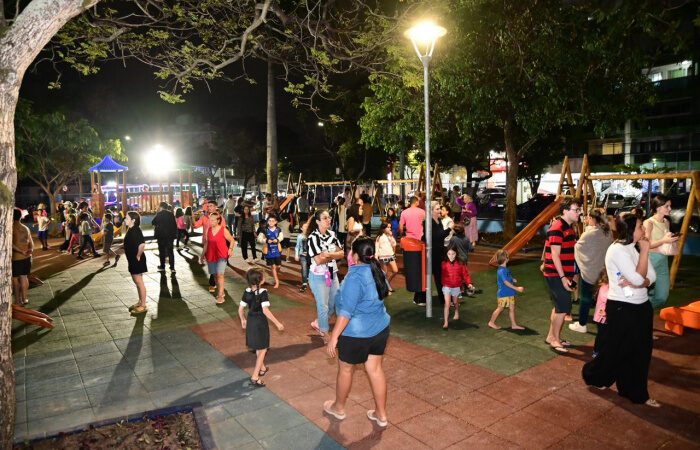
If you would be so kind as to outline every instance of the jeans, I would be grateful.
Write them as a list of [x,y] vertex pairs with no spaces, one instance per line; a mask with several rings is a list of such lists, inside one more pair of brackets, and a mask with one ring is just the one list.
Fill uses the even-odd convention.
[[586,325],[588,321],[590,307],[593,302],[593,294],[595,286],[587,282],[581,278],[580,280],[581,284],[580,291],[580,304],[579,319],[578,321],[580,325]]
[[656,273],[656,281],[652,293],[654,293],[648,297],[654,309],[659,309],[665,304],[669,296],[670,284],[670,276],[667,256],[660,253],[652,252],[648,255],[650,256],[650,261]]
[[309,274],[309,267],[310,263],[309,258],[307,255],[300,255],[301,275],[302,280],[302,284],[308,284]]
[[324,333],[329,332],[329,314],[335,314],[335,298],[339,289],[339,284],[337,272],[334,272],[332,282],[330,287],[326,285],[325,276],[309,273],[309,284],[316,302],[319,329]]
[[189,240],[189,234],[187,230],[188,229],[177,229],[176,245],[179,246],[180,242],[181,239],[182,241],[186,246]]
[[95,249],[94,242],[91,235],[81,235],[80,238],[81,243],[80,248],[78,254],[78,256],[82,257],[84,250],[89,246],[90,249],[94,257],[97,253]]
[[232,235],[234,235],[235,231],[236,221],[235,222],[236,217],[235,214],[227,214],[226,217],[226,222],[228,227],[231,234]]
[[174,256],[173,243],[173,239],[157,239],[158,248],[160,261],[160,268],[165,268],[165,261],[166,257],[169,258],[170,268],[174,269],[175,265]]

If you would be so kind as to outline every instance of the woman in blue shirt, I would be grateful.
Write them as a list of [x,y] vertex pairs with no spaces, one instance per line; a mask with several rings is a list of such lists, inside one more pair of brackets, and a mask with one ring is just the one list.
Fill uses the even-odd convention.
[[375,409],[367,411],[367,417],[381,427],[387,427],[386,400],[387,387],[385,375],[382,366],[382,359],[389,335],[390,318],[382,301],[388,294],[388,287],[385,276],[376,258],[374,240],[362,236],[353,242],[352,248],[355,264],[351,266],[341,286],[336,305],[337,319],[327,346],[327,353],[332,357],[338,356],[338,373],[335,400],[329,400],[324,403],[324,411],[340,420],[346,417],[345,406],[351,388],[355,364],[364,364],[368,376],[375,401]]

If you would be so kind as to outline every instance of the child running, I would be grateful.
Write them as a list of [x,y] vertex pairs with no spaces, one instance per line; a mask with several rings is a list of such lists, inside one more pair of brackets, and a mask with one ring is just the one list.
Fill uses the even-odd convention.
[[[267,290],[260,288],[265,281],[263,271],[257,267],[246,271],[246,279],[249,287],[244,292],[239,306],[238,313],[242,327],[246,332],[246,344],[248,348],[256,351],[256,363],[250,381],[252,387],[262,387],[266,384],[259,379],[269,371],[269,366],[264,365],[264,359],[269,348],[270,337],[268,319],[273,322],[279,331],[284,331],[284,325],[278,321],[269,309],[270,304]],[[244,312],[245,307],[249,308],[247,318]]]
[[295,249],[295,260],[300,262],[301,268],[301,272],[302,284],[299,290],[302,293],[306,291],[308,287],[308,278],[310,262],[310,259],[308,255],[308,238],[306,234],[308,227],[308,223],[303,223],[301,227],[301,233],[298,234]]
[[277,225],[277,217],[273,215],[270,215],[267,220],[267,227],[265,230],[265,234],[267,246],[266,262],[267,266],[271,267],[272,273],[275,283],[273,287],[275,288],[279,288],[279,282],[278,271],[281,265],[281,242],[284,238],[282,231]]
[[607,272],[606,268],[604,267],[599,279],[595,310],[593,321],[597,324],[597,333],[594,345],[593,358],[597,357],[601,347],[603,346],[608,332],[606,318],[606,308],[609,286]]
[[498,306],[492,314],[490,321],[488,322],[488,326],[493,329],[502,329],[495,322],[504,308],[509,308],[509,315],[511,323],[511,329],[516,330],[524,330],[524,327],[519,326],[516,322],[515,315],[515,292],[523,293],[525,287],[519,286],[515,286],[517,280],[513,278],[509,268],[507,266],[508,258],[508,253],[504,250],[498,250],[496,253],[496,259],[499,266],[497,270],[497,279],[498,289],[497,294],[498,300]]
[[444,296],[444,320],[442,328],[448,330],[448,323],[451,305],[454,305],[455,310],[453,320],[459,320],[459,296],[461,292],[462,284],[466,284],[469,289],[473,289],[472,281],[466,264],[461,261],[457,258],[457,248],[451,245],[447,248],[445,260],[442,262],[441,271],[442,292]]
[[[390,281],[398,273],[398,269],[395,256],[396,241],[393,234],[391,222],[381,223],[376,241],[376,257],[380,264],[382,269],[385,274],[387,283],[389,290],[389,296],[395,291],[391,287]],[[388,268],[390,268],[392,273],[389,277]]]

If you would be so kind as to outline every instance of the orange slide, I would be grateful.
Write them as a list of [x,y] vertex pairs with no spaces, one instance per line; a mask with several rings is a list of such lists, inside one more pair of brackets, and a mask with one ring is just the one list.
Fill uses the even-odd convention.
[[679,335],[683,335],[685,327],[696,329],[700,329],[700,301],[696,301],[682,307],[669,307],[661,309],[660,314],[660,318],[666,321],[665,324],[665,329]]
[[[543,226],[549,223],[553,218],[559,214],[562,197],[558,197],[539,214],[509,242],[505,245],[502,249],[507,251],[510,259],[533,238]],[[499,266],[494,255],[488,263],[494,267]]]
[[282,211],[286,208],[288,204],[296,198],[296,195],[292,194],[290,194],[280,203],[279,208],[279,210]]
[[53,320],[49,315],[14,304],[12,306],[12,318],[23,322],[41,327],[50,329],[54,328]]

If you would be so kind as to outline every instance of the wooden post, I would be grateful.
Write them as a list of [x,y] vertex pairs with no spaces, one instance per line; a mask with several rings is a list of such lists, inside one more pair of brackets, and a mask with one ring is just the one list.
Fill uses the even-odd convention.
[[692,177],[693,179],[693,195],[689,195],[685,216],[680,231],[681,234],[678,243],[679,250],[678,254],[674,256],[670,272],[670,286],[672,290],[675,286],[675,282],[682,256],[683,249],[694,210],[696,205],[700,205],[700,172],[694,172]]
[[188,205],[186,206],[195,206],[197,205],[193,205],[194,200],[192,188],[192,171],[188,169]]
[[565,156],[562,166],[562,168],[559,183],[557,190],[557,196],[558,196],[562,195],[563,187],[564,182],[566,177],[567,171],[569,167],[569,163],[568,156]]
[[127,209],[128,211],[127,204],[127,178],[126,171],[123,171],[123,182],[122,203],[122,213],[124,217],[126,217]]
[[168,197],[168,203],[171,205],[173,205],[174,201],[174,197],[171,183],[170,182],[169,173],[167,176]]

